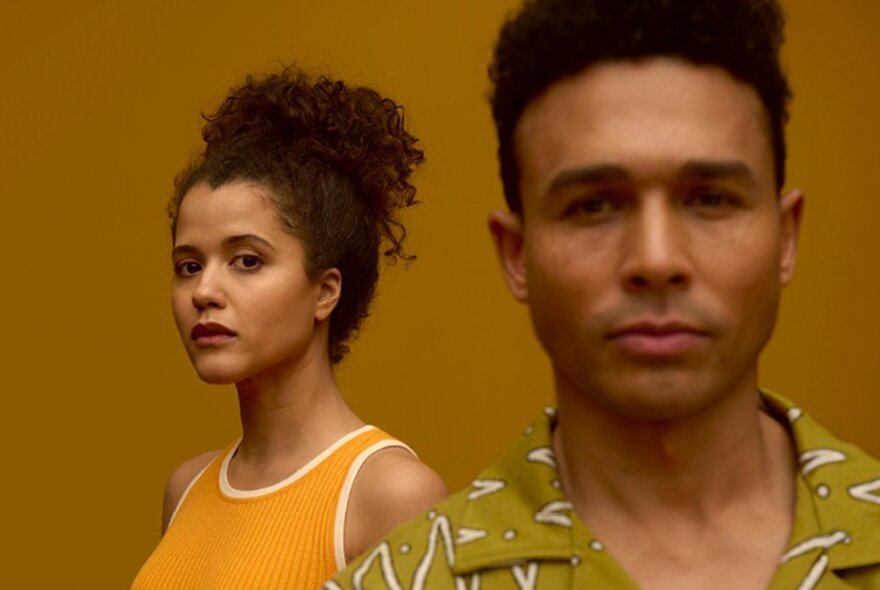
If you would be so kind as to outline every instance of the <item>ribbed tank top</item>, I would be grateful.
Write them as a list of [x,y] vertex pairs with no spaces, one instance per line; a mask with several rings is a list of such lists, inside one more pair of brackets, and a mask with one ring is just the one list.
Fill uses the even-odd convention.
[[131,590],[180,589],[220,590],[225,589],[315,589],[345,566],[344,525],[349,495],[356,475],[367,458],[382,448],[406,446],[375,427],[365,426],[341,438],[289,477],[273,485],[255,490],[236,490],[228,483],[227,469],[239,443],[228,446],[195,478],[184,494],[161,541],[135,579]]

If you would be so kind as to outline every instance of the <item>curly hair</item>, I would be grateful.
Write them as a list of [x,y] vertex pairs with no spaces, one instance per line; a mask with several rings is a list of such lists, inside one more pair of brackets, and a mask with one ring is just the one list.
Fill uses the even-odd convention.
[[367,316],[379,274],[380,245],[387,244],[381,252],[388,262],[414,259],[403,250],[406,231],[397,214],[417,202],[410,174],[425,159],[415,137],[405,129],[403,108],[370,88],[353,86],[322,76],[315,79],[300,71],[288,68],[260,79],[248,76],[242,85],[234,88],[216,112],[203,116],[206,122],[201,132],[206,145],[203,153],[176,177],[174,193],[168,208],[173,237],[181,203],[192,186],[206,181],[213,189],[236,180],[252,181],[267,188],[288,230],[305,244],[307,274],[313,279],[328,268],[337,268],[345,279],[340,301],[330,316],[328,353],[333,364],[340,362],[348,351],[347,343]]
[[488,72],[492,83],[491,104],[498,140],[498,154],[505,199],[511,211],[520,212],[519,172],[514,143],[514,134],[519,119],[527,104],[555,82],[603,61],[632,60],[655,56],[669,56],[683,59],[695,64],[718,66],[756,90],[766,110],[775,163],[775,178],[778,189],[784,184],[786,151],[784,128],[788,119],[789,85],[780,67],[779,50],[783,40],[784,17],[777,0],[528,0],[519,12],[508,18],[501,31]]

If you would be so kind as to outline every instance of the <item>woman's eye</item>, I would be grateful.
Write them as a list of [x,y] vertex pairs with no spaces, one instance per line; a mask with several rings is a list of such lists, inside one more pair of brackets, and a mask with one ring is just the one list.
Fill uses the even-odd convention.
[[236,267],[246,270],[253,270],[261,267],[263,263],[259,256],[253,255],[240,255],[235,258],[234,263]]
[[176,275],[183,277],[191,276],[197,273],[202,269],[202,265],[196,261],[188,260],[177,262],[174,266],[174,271]]

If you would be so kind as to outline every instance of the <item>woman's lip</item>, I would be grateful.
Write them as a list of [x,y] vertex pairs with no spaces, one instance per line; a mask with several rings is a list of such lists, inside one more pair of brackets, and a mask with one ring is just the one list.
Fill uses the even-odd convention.
[[237,337],[237,333],[229,328],[217,322],[202,322],[194,326],[191,331],[191,339],[200,347],[211,347],[225,344],[233,340]]
[[236,337],[236,336],[232,334],[212,333],[194,337],[193,340],[197,346],[205,348],[219,346],[233,341]]

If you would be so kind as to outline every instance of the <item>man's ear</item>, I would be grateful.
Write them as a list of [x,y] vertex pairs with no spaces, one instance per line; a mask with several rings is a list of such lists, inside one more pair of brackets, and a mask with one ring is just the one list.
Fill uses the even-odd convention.
[[340,271],[335,268],[330,268],[322,272],[318,280],[318,284],[319,290],[315,308],[315,321],[321,321],[326,320],[338,303],[342,289],[342,279]]
[[780,253],[780,280],[783,285],[790,283],[793,277],[798,247],[800,228],[804,205],[804,193],[798,189],[794,189],[782,197],[780,203],[781,244]]
[[524,261],[523,238],[523,223],[520,215],[512,212],[496,210],[490,213],[488,223],[489,230],[508,286],[513,296],[520,302],[528,301],[527,276]]

